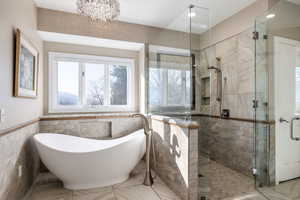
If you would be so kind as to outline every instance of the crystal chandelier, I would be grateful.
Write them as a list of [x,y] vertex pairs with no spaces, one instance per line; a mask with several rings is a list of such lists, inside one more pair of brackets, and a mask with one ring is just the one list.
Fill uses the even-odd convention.
[[90,17],[93,21],[111,22],[112,21],[116,19],[120,14],[120,5],[118,0],[77,0],[78,13],[81,15]]

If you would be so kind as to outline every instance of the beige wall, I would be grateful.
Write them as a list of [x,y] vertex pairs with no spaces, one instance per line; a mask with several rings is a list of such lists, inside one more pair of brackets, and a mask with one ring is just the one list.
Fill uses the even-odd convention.
[[255,19],[260,16],[262,15],[268,10],[269,6],[269,1],[271,2],[271,0],[258,0],[256,2],[245,8],[236,14],[232,16],[220,23],[210,29],[210,31],[205,33],[201,35],[201,48],[204,48],[224,40],[240,33],[252,27],[254,27]]
[[[98,23],[94,23],[89,20],[89,18],[81,16],[76,14],[39,8],[38,11],[38,30],[44,31],[68,34],[87,36],[103,38],[108,39],[119,40],[142,43],[147,43],[156,45],[160,45],[178,48],[182,48],[189,49],[189,34],[182,32],[175,31],[153,27],[135,24],[126,23],[122,22],[114,22],[108,26]],[[194,49],[199,48],[199,36],[195,35],[193,37],[193,42],[195,45]]]
[[[1,0],[0,3],[0,108],[5,110],[6,114],[5,121],[0,124],[0,133],[8,128],[12,128],[22,123],[38,118],[42,112],[42,99],[43,95],[42,91],[43,83],[43,44],[37,33],[37,10],[32,0],[8,0],[10,1]],[[0,136],[0,200],[17,200],[22,199],[25,194],[29,189],[37,175],[39,163],[37,154],[31,143],[31,139],[32,135],[38,132],[38,124],[36,123],[21,129],[17,130],[8,134]],[[38,48],[40,56],[39,73],[39,90],[37,99],[31,99],[17,98],[13,97],[13,80],[14,58],[14,30],[18,27],[34,45]],[[18,177],[18,167],[22,165],[22,176]]]
[[57,52],[70,53],[88,55],[105,56],[114,57],[127,58],[134,59],[135,63],[135,72],[136,76],[135,81],[135,98],[136,106],[134,111],[138,111],[139,109],[139,88],[137,87],[139,84],[139,51],[124,50],[108,48],[96,47],[80,45],[67,44],[61,43],[48,42],[44,42],[44,64],[45,68],[44,73],[44,114],[48,114],[48,67],[49,69],[48,62],[48,53],[51,52]]
[[[6,118],[4,122],[0,124],[0,130],[14,126],[17,124],[31,120],[40,116],[42,109],[42,87],[43,82],[42,79],[43,65],[42,67],[43,59],[42,43],[37,33],[37,10],[32,0],[11,0],[7,1],[1,0],[0,3],[0,65],[0,108],[5,110],[6,114]],[[13,97],[13,80],[14,58],[14,29],[19,28],[26,36],[38,49],[40,54],[39,77],[39,84],[38,99],[31,99],[17,98]]]

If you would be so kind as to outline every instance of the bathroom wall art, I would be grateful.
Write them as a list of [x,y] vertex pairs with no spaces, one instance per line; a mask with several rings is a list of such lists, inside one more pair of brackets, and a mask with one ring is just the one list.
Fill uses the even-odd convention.
[[37,85],[38,63],[38,50],[34,46],[23,34],[18,28],[16,31],[16,39],[15,43],[16,47],[15,50],[15,60],[14,83],[14,96],[18,97],[31,98],[37,98]]

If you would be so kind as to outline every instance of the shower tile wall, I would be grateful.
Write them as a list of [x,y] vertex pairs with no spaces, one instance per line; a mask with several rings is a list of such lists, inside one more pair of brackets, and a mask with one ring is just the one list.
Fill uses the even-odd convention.
[[[216,100],[217,94],[217,74],[212,70],[208,70],[207,67],[212,66],[217,66],[216,59],[217,57],[221,59],[220,65],[223,73],[223,109],[230,109],[230,116],[236,118],[252,119],[253,117],[252,101],[254,97],[254,48],[254,41],[252,37],[253,28],[248,30],[208,48],[205,49],[200,52],[200,68],[197,72],[198,77],[206,76],[210,74],[211,82],[211,102],[210,106],[201,106],[200,111],[202,114],[219,115],[219,104]],[[198,88],[200,88],[200,80],[197,80]]]
[[[39,169],[39,157],[31,139],[33,135],[39,132],[38,122],[0,137],[0,149],[1,153],[0,160],[0,199],[18,200],[23,198],[25,194],[29,189],[37,176]],[[19,166],[22,166],[22,173],[20,178],[18,174]]]
[[[220,116],[219,102],[216,100],[217,96],[217,74],[212,70],[208,70],[207,67],[212,66],[217,66],[216,57],[222,59],[220,64],[223,74],[223,102],[222,109],[230,109],[230,118],[253,119],[253,114],[252,102],[254,98],[254,72],[255,44],[253,38],[253,27],[235,36],[207,48],[200,52],[200,69],[196,72],[202,76],[210,75],[211,81],[210,93],[211,97],[210,105],[204,106],[200,106],[200,113],[211,116]],[[193,116],[193,120],[197,120],[201,126],[199,132],[199,150],[201,155],[207,156],[211,159],[216,161],[228,167],[247,175],[251,174],[253,150],[253,123],[242,121],[213,118],[204,116]],[[201,87],[199,84],[197,89]]]

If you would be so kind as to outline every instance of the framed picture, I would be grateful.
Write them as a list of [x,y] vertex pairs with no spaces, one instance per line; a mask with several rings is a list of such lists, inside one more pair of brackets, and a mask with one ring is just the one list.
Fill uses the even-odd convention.
[[14,96],[17,97],[32,98],[36,98],[37,94],[38,80],[37,81],[38,73],[38,50],[32,45],[30,41],[26,39],[19,29],[16,29],[16,41],[15,60],[14,83]]

